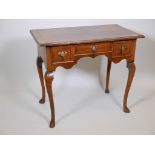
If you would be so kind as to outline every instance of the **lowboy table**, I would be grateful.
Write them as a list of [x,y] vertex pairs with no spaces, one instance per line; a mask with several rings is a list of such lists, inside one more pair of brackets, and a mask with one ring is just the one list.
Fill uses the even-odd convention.
[[[135,56],[136,40],[139,38],[144,38],[144,36],[122,27],[118,25],[100,25],[98,26],[87,26],[64,28],[42,29],[32,30],[30,31],[37,44],[38,50],[37,67],[42,88],[42,97],[39,102],[43,104],[45,101],[45,90],[44,79],[45,77],[45,82],[48,95],[50,103],[51,113],[51,119],[50,126],[52,129],[55,125],[55,114],[53,97],[52,88],[52,82],[54,78],[52,73],[53,73],[59,65],[67,69],[68,69],[74,66],[80,58],[85,57],[91,57],[93,58],[99,55],[104,55],[108,58],[107,73],[105,93],[109,93],[109,81],[111,66],[111,62],[117,63],[126,58],[127,64],[127,68],[129,69],[129,73],[126,87],[125,91],[124,96],[123,106],[124,112],[129,113],[129,110],[127,106],[127,101],[128,95],[130,88],[135,72],[135,68],[134,60]],[[43,79],[42,63],[44,62],[46,69],[46,73]]]

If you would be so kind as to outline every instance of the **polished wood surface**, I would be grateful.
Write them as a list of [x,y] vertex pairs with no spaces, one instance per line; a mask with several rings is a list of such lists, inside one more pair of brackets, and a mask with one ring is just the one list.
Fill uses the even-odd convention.
[[133,79],[135,73],[136,67],[134,63],[135,62],[127,62],[127,67],[129,70],[129,74],[126,87],[125,91],[123,105],[124,103],[124,112],[129,113],[130,112],[127,106],[127,100],[129,92]]
[[[129,62],[134,61],[135,54],[136,40],[127,40],[125,41],[115,41],[107,42],[107,41],[100,43],[93,43],[70,45],[66,45],[52,46],[48,46],[46,47],[46,51],[45,57],[43,57],[43,61],[45,62],[45,67],[46,65],[47,70],[52,72],[56,70],[57,67],[61,66],[67,69],[71,68],[72,66],[76,64],[79,59],[83,57],[88,57],[88,56],[93,58],[100,55],[104,55],[108,57],[109,60],[115,63],[117,63],[122,60],[125,59],[129,61]],[[42,51],[42,53],[45,53],[45,52]]]
[[55,112],[54,105],[53,96],[52,87],[52,83],[54,78],[52,74],[47,72],[46,71],[45,76],[46,87],[49,98],[51,111],[51,119],[50,126],[51,128],[55,127]]
[[144,36],[127,29],[115,24],[111,25],[107,25],[89,26],[74,27],[64,28],[59,28],[47,29],[31,30],[32,35],[36,41],[40,46],[52,46],[74,44],[86,43],[97,42],[110,41],[125,40],[132,39],[143,38]]
[[66,28],[45,29],[39,30],[31,30],[31,33],[37,43],[38,51],[37,65],[38,71],[39,76],[42,89],[42,97],[40,103],[45,103],[45,89],[43,76],[42,65],[43,61],[46,68],[45,77],[44,75],[48,95],[50,103],[51,113],[51,119],[50,126],[52,129],[55,125],[55,113],[53,96],[52,87],[52,82],[54,78],[53,73],[57,67],[61,66],[67,69],[72,68],[78,61],[80,59],[84,57],[90,57],[95,58],[96,56],[103,55],[107,57],[108,61],[107,70],[106,85],[105,92],[109,94],[109,87],[111,64],[114,63],[118,63],[123,60],[127,60],[127,66],[129,70],[129,74],[124,95],[123,108],[124,112],[129,112],[127,104],[127,100],[131,85],[134,77],[135,71],[135,66],[134,62],[135,60],[135,56],[136,42],[138,38],[144,38],[144,36],[130,30],[124,28],[118,25],[105,25],[101,26],[93,26]]

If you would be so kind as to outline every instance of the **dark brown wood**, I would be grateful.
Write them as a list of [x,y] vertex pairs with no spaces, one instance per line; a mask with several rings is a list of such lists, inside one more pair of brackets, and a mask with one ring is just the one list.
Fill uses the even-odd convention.
[[124,97],[124,103],[123,101],[124,107],[124,112],[129,113],[130,112],[127,106],[127,100],[129,92],[133,79],[133,76],[134,78],[136,68],[134,62],[127,62],[127,68],[129,69],[129,73],[126,87]]
[[110,74],[111,66],[111,62],[108,58],[107,72],[106,82],[106,86],[105,93],[110,93],[109,88],[109,82]]
[[[74,53],[72,52],[74,52],[72,48],[73,47],[67,46],[57,46],[59,47],[55,47],[51,48],[51,56],[52,62],[57,63],[57,62],[61,62],[74,61]],[[61,51],[66,51],[66,53],[64,57],[62,56],[61,55]]]
[[107,25],[89,26],[74,27],[64,28],[60,28],[46,29],[32,30],[30,31],[32,35],[36,41],[40,46],[55,46],[66,45],[77,44],[86,43],[112,41],[127,40],[132,39],[143,38],[144,36],[142,35],[127,29],[115,24],[111,25]]
[[42,66],[43,61],[41,57],[38,56],[37,61],[37,68],[38,72],[41,85],[42,89],[42,97],[39,102],[40,103],[42,104],[45,103],[45,89],[44,80]]
[[105,55],[108,60],[107,70],[106,85],[105,92],[109,94],[109,83],[111,66],[112,62],[114,63],[118,63],[123,60],[125,60],[128,62],[129,74],[125,92],[123,106],[124,112],[129,112],[127,105],[127,100],[132,81],[134,76],[135,70],[135,64],[133,63],[135,58],[136,39],[145,37],[142,35],[122,27],[118,25],[101,25],[99,26],[89,26],[83,27],[63,28],[47,29],[37,30],[31,30],[31,33],[37,43],[38,47],[38,53],[37,66],[41,84],[42,88],[42,99],[39,101],[44,104],[45,100],[45,89],[43,79],[42,66],[42,62],[44,62],[46,69],[45,78],[47,91],[50,103],[51,111],[51,120],[50,127],[55,127],[55,117],[53,96],[52,89],[52,82],[54,77],[51,73],[56,70],[57,67],[63,67],[69,69],[73,67],[78,61],[80,59],[84,57],[89,57],[94,58],[100,55]]
[[[61,66],[65,68],[66,64],[67,66],[71,64],[76,64],[79,59],[83,57],[91,57],[93,58],[99,55],[103,55],[107,56],[109,60],[115,63],[117,63],[124,59],[125,59],[128,61],[134,61],[135,51],[136,40],[130,40],[126,41],[122,41],[110,42],[96,43],[88,44],[68,45],[61,46],[47,47],[46,52],[46,56],[48,60],[47,63],[47,70],[50,71],[56,70],[57,67]],[[63,57],[59,54],[63,52],[67,52],[66,53]]]
[[45,76],[46,87],[49,98],[51,111],[51,118],[50,127],[53,128],[55,127],[55,115],[54,102],[53,97],[52,86],[52,82],[54,78],[52,74],[52,73],[47,72],[46,71]]
[[[134,41],[130,40],[128,41],[122,41],[114,42],[113,59],[114,58],[126,56],[130,56],[132,49],[132,48],[134,45]],[[124,47],[124,50],[120,49]]]
[[106,42],[102,43],[98,43],[88,44],[83,44],[72,46],[73,48],[74,46],[75,54],[76,55],[84,55],[101,53],[101,54],[109,52],[107,51],[112,51],[112,42]]

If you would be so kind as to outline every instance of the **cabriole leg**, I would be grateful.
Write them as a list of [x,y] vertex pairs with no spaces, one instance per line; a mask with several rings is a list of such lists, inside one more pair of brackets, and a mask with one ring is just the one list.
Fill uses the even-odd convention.
[[106,93],[110,93],[109,88],[109,82],[110,74],[111,66],[111,62],[108,58],[107,71],[106,84],[105,94]]
[[124,96],[123,107],[124,105],[123,109],[124,107],[124,112],[129,113],[130,112],[127,106],[127,100],[129,92],[133,79],[133,78],[135,74],[136,67],[134,63],[135,62],[127,62],[127,68],[129,69],[129,73],[126,87]]
[[51,111],[51,119],[50,126],[51,128],[55,127],[55,113],[54,104],[53,97],[52,86],[52,82],[54,78],[52,74],[48,72],[47,73],[46,71],[45,76],[46,87],[49,99]]
[[42,65],[43,61],[41,57],[38,57],[37,60],[37,68],[38,72],[41,85],[42,89],[42,97],[39,102],[40,103],[42,104],[45,103],[45,88],[43,74]]

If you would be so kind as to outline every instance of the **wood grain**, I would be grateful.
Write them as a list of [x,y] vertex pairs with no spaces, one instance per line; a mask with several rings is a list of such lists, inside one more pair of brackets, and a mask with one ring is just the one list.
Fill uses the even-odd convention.
[[51,118],[50,127],[53,128],[55,127],[55,113],[54,102],[53,97],[52,86],[52,82],[54,78],[52,74],[48,72],[45,73],[45,77],[46,87],[47,91],[50,103],[51,113]]
[[66,45],[75,44],[88,43],[97,42],[110,41],[125,40],[132,39],[143,38],[144,36],[120,26],[115,24],[116,25],[108,25],[88,26],[74,27],[62,28],[42,29],[30,30],[31,33],[37,43],[41,46],[51,46]]
[[124,112],[129,113],[130,111],[127,105],[127,100],[131,85],[135,74],[136,67],[134,63],[135,62],[127,62],[127,67],[129,71],[129,73],[126,87],[125,91],[123,104],[124,106]]

